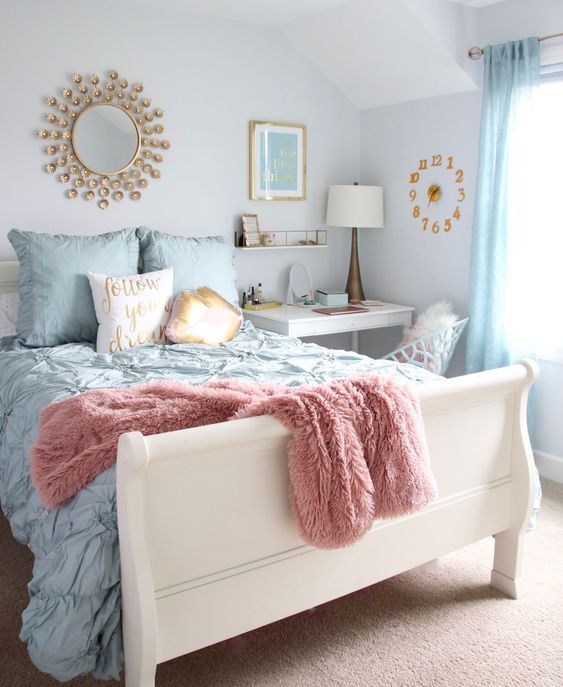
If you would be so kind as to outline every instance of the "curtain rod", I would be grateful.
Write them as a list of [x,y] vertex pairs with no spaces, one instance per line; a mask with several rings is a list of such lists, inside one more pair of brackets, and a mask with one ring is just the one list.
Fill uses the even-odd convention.
[[[481,58],[484,52],[484,49],[479,47],[472,47],[468,52],[469,57],[473,60],[477,60]],[[563,37],[563,32],[561,33],[557,33],[540,37],[538,40],[540,42],[554,38]]]

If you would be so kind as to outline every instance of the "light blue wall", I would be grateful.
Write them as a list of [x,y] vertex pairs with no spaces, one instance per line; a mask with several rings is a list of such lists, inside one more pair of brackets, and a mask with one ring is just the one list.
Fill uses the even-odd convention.
[[[424,236],[412,221],[408,196],[408,171],[419,157],[447,150],[462,162],[466,175],[469,200],[473,199],[476,171],[481,99],[481,92],[430,99],[362,112],[361,121],[361,182],[384,185],[386,221],[384,230],[361,233],[363,279],[371,296],[415,305],[419,311],[438,298],[447,297],[461,314],[466,314],[468,307],[468,285],[472,208],[467,206],[463,219],[449,237]],[[478,46],[534,35],[544,35],[563,31],[563,2],[559,0],[510,0],[472,12]],[[533,439],[534,448],[561,458],[561,477],[563,481],[563,438],[561,416],[563,405],[563,364],[543,361],[541,365],[541,376],[536,388],[536,423]],[[380,353],[393,342],[365,334],[362,338],[362,351],[369,353]],[[463,342],[451,364],[449,375],[463,373]]]
[[[362,230],[360,237],[363,281],[370,296],[393,302],[414,305],[419,313],[436,300],[447,299],[460,315],[467,315],[469,264],[473,203],[478,144],[478,125],[480,113],[480,93],[469,93],[429,99],[362,112],[361,181],[367,184],[378,184],[384,186],[385,228],[381,230]],[[450,233],[422,231],[420,219],[412,217],[414,203],[409,198],[411,172],[416,171],[420,158],[430,158],[437,154],[454,157],[455,166],[463,169],[466,200],[460,204],[461,219],[454,222]],[[362,337],[362,351],[379,353],[393,346],[393,340],[364,333]],[[447,206],[452,214],[455,209],[455,185],[453,177],[443,188],[442,207]],[[454,375],[463,373],[463,338],[451,364],[449,374]],[[429,171],[419,184],[423,191],[436,180]],[[426,202],[422,199],[422,215],[427,211]],[[392,332],[395,339],[400,332]]]
[[477,20],[476,27],[481,45],[492,44],[533,36],[540,36],[563,32],[563,2],[559,0],[508,0],[503,2],[484,7],[477,12]]
[[[12,226],[46,231],[90,234],[143,223],[168,232],[190,235],[222,234],[230,238],[243,212],[258,212],[262,227],[274,229],[316,228],[323,225],[328,184],[360,179],[385,186],[386,229],[359,232],[363,277],[367,295],[415,305],[419,310],[438,298],[448,297],[460,313],[466,314],[467,304],[471,210],[466,202],[463,219],[450,236],[423,236],[409,214],[408,173],[417,159],[438,152],[453,154],[465,167],[468,197],[472,197],[476,168],[480,102],[479,92],[414,102],[361,113],[275,30],[264,27],[139,7],[103,0],[59,0],[55,5],[39,0],[5,3],[2,13],[0,86],[6,101],[2,117],[4,144],[0,181],[2,192],[2,225],[0,229],[0,260],[14,257],[5,235]],[[73,72],[101,72],[115,67],[131,80],[143,80],[147,95],[166,110],[165,129],[172,146],[162,167],[163,179],[150,185],[141,203],[126,202],[102,212],[92,204],[64,199],[62,186],[41,170],[46,158],[34,133],[43,123],[45,97],[65,85]],[[308,126],[308,200],[304,202],[253,202],[248,200],[248,120],[268,119],[305,122]],[[338,289],[345,281],[349,251],[349,231],[331,230],[327,251],[239,253],[237,267],[241,287],[260,280],[272,295],[283,295],[289,265],[304,260],[311,268],[316,284]],[[558,0],[511,0],[468,13],[477,43],[483,44],[563,30],[563,2]],[[546,364],[537,390],[541,411],[541,438],[536,439],[541,449],[563,456],[559,416],[563,401],[563,388],[556,383],[561,368]],[[361,333],[361,349],[369,354],[385,353],[397,344],[401,331]],[[462,347],[450,367],[453,374],[462,372]],[[338,337],[331,343],[347,348],[349,337]]]
[[[222,234],[231,240],[243,212],[258,213],[263,229],[314,229],[323,225],[328,184],[352,182],[359,174],[359,112],[340,92],[290,46],[279,32],[268,27],[220,20],[106,0],[58,0],[53,4],[40,0],[3,3],[0,49],[0,88],[6,100],[2,109],[3,163],[0,167],[1,207],[0,260],[14,257],[5,235],[12,226],[41,231],[90,234],[142,223],[170,233],[193,235]],[[102,212],[92,203],[64,198],[64,187],[42,169],[46,162],[45,147],[33,133],[45,123],[45,97],[68,85],[73,72],[104,74],[113,67],[130,81],[143,80],[147,97],[165,110],[164,127],[171,146],[162,165],[162,179],[150,183],[140,202],[125,201]],[[301,122],[308,126],[308,196],[305,202],[248,201],[248,121],[254,119]],[[237,270],[242,288],[261,280],[267,292],[280,296],[285,292],[289,266],[300,259],[309,263],[317,284],[336,287],[344,279],[346,266],[339,260],[346,243],[345,232],[332,232],[327,250],[262,252],[237,256]]]

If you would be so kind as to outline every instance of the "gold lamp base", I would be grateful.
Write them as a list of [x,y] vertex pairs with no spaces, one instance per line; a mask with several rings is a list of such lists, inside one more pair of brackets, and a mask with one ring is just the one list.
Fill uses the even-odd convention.
[[349,270],[346,287],[350,303],[354,304],[365,299],[363,288],[361,280],[358,251],[357,228],[353,226],[352,231],[351,250]]

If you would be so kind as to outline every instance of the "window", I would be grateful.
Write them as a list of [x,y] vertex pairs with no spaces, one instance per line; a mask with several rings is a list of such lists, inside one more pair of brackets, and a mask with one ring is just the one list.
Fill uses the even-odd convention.
[[508,190],[509,200],[508,281],[507,334],[514,350],[520,354],[537,353],[539,357],[563,360],[563,73],[545,75],[535,94],[522,108],[510,138]]

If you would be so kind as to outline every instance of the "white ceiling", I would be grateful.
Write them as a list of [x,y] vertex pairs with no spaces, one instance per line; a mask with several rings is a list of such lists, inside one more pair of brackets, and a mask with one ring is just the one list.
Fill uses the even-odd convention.
[[508,0],[116,0],[134,7],[154,7],[158,3],[158,8],[270,26],[280,31],[292,45],[310,61],[358,107],[364,109],[471,90],[477,88],[470,75],[473,67],[467,57],[469,42],[465,15],[479,11],[473,8]]
[[466,5],[466,6],[471,7],[478,8],[493,4],[497,4],[501,2],[505,2],[509,0],[450,0],[450,2],[455,2]]
[[310,60],[360,109],[365,109],[476,89],[476,85],[466,70],[467,39],[463,8],[456,4],[442,0],[351,0],[281,27],[282,32],[294,46]]
[[[130,5],[172,10],[221,18],[273,26],[277,26],[316,14],[337,5],[346,4],[350,0],[116,0]],[[509,0],[448,0],[452,2],[461,4],[471,7],[481,7]],[[375,5],[378,0],[371,0]]]
[[278,26],[322,11],[334,6],[347,2],[349,0],[117,0],[131,5],[173,10],[221,18],[273,26]]

